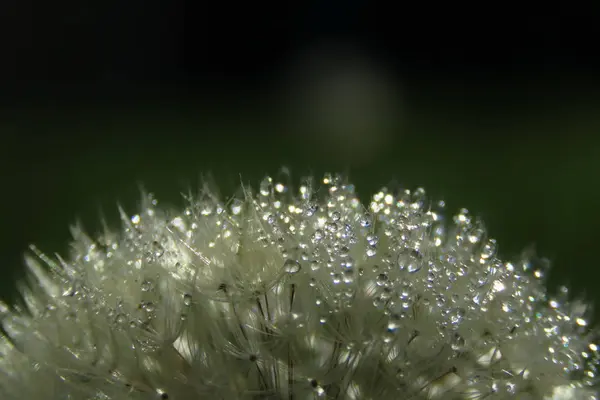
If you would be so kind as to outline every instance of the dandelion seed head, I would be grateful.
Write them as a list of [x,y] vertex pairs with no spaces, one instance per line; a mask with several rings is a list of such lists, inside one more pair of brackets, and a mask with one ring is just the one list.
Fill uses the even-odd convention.
[[352,184],[339,175],[327,173],[318,185],[313,178],[303,179],[297,191],[287,182],[268,177],[261,181],[256,192],[245,186],[242,197],[224,201],[208,189],[189,199],[179,213],[162,209],[152,194],[144,194],[139,212],[131,216],[121,209],[122,227],[93,239],[79,227],[73,227],[73,250],[70,257],[51,259],[33,247],[26,260],[31,282],[21,287],[22,305],[0,307],[4,334],[0,339],[0,394],[2,398],[55,399],[326,399],[597,399],[598,348],[585,303],[574,301],[564,287],[556,296],[549,296],[543,283],[549,263],[528,253],[511,263],[498,258],[496,241],[488,237],[484,225],[464,208],[447,221],[443,202],[429,203],[423,189],[401,191],[379,190],[363,207]]

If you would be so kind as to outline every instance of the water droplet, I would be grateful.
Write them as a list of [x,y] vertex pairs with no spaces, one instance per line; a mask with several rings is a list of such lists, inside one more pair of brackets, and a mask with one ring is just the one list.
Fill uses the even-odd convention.
[[468,239],[470,243],[474,244],[478,243],[483,239],[485,234],[485,230],[483,227],[482,223],[478,221],[474,227],[470,232],[468,236]]
[[125,314],[121,313],[115,317],[115,322],[118,324],[124,324],[127,320],[127,318]]
[[310,217],[314,215],[318,208],[318,205],[314,203],[307,203],[304,209],[304,215],[308,217]]
[[338,254],[340,256],[338,257],[344,258],[348,256],[350,251],[348,247],[346,246],[342,246],[339,250]]
[[421,264],[413,261],[406,266],[406,268],[409,273],[413,273],[418,272],[421,268]]
[[464,349],[466,341],[465,340],[462,336],[457,333],[455,333],[451,341],[451,346],[453,350],[458,351]]
[[201,213],[203,216],[207,216],[212,215],[214,210],[213,208],[213,204],[209,202],[205,202],[207,203],[202,204],[201,209]]
[[73,286],[69,286],[63,291],[62,296],[67,297],[72,297],[77,293],[76,289]]
[[379,238],[375,235],[367,235],[366,237],[367,243],[371,246],[376,246],[379,240]]
[[398,315],[394,314],[390,316],[387,327],[387,331],[391,333],[395,332],[401,327],[400,323],[400,319]]
[[394,340],[395,336],[393,332],[386,331],[383,335],[382,338],[384,343],[390,343]]
[[341,275],[339,273],[335,273],[332,275],[332,279],[333,283],[337,285],[338,284],[341,282]]
[[154,311],[155,309],[155,305],[151,302],[148,302],[144,303],[142,307],[143,307],[146,312],[150,313]]
[[325,224],[325,228],[329,231],[332,232],[336,232],[339,228],[337,223],[335,222],[328,222]]
[[385,305],[386,299],[380,296],[377,296],[373,301],[373,305],[378,309],[382,309]]
[[263,196],[267,196],[271,193],[272,179],[271,177],[265,177],[260,184],[259,190],[261,195]]
[[323,397],[327,394],[326,393],[325,389],[321,386],[319,384],[317,380],[313,379],[311,381],[310,379],[310,384],[313,390],[316,397]]
[[345,283],[352,283],[354,280],[354,273],[353,269],[345,269],[343,273],[343,279]]
[[336,211],[332,213],[331,216],[332,221],[339,221],[341,217],[341,216],[340,212]]
[[389,278],[387,274],[383,273],[381,274],[379,274],[376,279],[376,284],[379,286],[385,286],[388,284],[389,280]]
[[448,280],[451,282],[455,282],[457,279],[457,275],[453,272],[452,272],[448,274]]
[[466,313],[465,309],[461,308],[456,308],[451,314],[450,319],[451,323],[456,325],[462,322],[463,319]]
[[154,282],[151,280],[144,280],[141,285],[141,289],[143,292],[147,292],[152,290],[154,287]]
[[291,259],[287,259],[284,263],[284,271],[290,274],[294,274],[300,271],[301,267],[300,263],[298,261]]
[[310,265],[310,267],[312,271],[316,271],[320,269],[320,263],[317,261],[312,261]]
[[445,306],[446,302],[446,298],[443,294],[439,294],[437,295],[436,296],[436,305],[441,308],[442,308]]
[[240,200],[238,199],[234,199],[231,204],[230,208],[233,215],[238,215],[241,213],[242,209],[244,203]]
[[153,241],[152,245],[154,256],[158,258],[159,257],[161,257],[164,253],[164,249],[162,245],[157,241]]
[[495,254],[497,246],[496,241],[493,239],[489,239],[487,243],[484,246],[481,252],[481,258],[484,259],[488,259],[492,257]]
[[427,280],[430,284],[431,283],[435,282],[436,276],[436,275],[434,271],[429,271],[427,276]]
[[459,212],[453,219],[456,224],[460,226],[467,226],[471,223],[471,218],[467,209],[463,208]]
[[371,220],[370,216],[366,215],[362,217],[361,217],[359,221],[359,223],[362,227],[366,228],[371,226]]
[[311,238],[312,243],[315,244],[319,242],[323,239],[324,235],[324,232],[320,229],[316,229]]
[[190,306],[192,303],[192,295],[187,293],[183,295],[183,304],[186,306]]
[[422,256],[418,250],[412,249],[408,255],[403,252],[398,257],[398,267],[401,271],[405,270],[411,273],[415,273],[419,271],[422,267],[422,262],[421,260]]

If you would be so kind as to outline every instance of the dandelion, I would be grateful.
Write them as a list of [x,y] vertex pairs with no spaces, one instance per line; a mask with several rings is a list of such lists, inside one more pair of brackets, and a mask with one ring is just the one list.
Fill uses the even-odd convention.
[[563,287],[556,296],[549,296],[543,284],[548,262],[530,255],[509,263],[498,258],[496,242],[488,237],[482,224],[464,209],[448,222],[444,220],[443,203],[428,203],[423,189],[395,192],[383,188],[364,206],[358,199],[353,186],[340,176],[327,174],[317,186],[312,178],[302,180],[296,195],[289,184],[266,177],[255,192],[245,186],[241,197],[224,202],[210,189],[187,199],[187,207],[177,212],[160,208],[152,195],[144,195],[139,214],[128,215],[121,209],[122,227],[119,231],[107,229],[94,240],[79,227],[73,228],[73,251],[69,257],[48,257],[33,247],[25,262],[30,272],[28,284],[21,286],[22,301],[14,306],[0,305],[4,335],[0,339],[0,394],[2,399],[296,399],[597,399],[598,348],[585,303],[574,301]]

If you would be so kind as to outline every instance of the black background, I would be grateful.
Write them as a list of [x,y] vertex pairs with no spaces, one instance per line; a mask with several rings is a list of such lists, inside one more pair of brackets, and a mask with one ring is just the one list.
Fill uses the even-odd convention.
[[[428,3],[418,7],[401,3],[387,7],[358,0],[304,2],[300,4],[209,3],[176,1],[91,1],[17,2],[13,0],[0,4],[1,55],[0,60],[0,167],[2,182],[0,204],[0,247],[3,271],[2,293],[8,297],[22,268],[22,255],[30,242],[49,253],[67,251],[68,225],[79,219],[94,233],[99,227],[99,209],[112,221],[116,220],[115,202],[120,201],[130,212],[136,208],[139,181],[168,203],[179,204],[179,193],[196,184],[201,173],[211,172],[229,195],[241,179],[252,182],[286,164],[297,175],[335,170],[349,172],[363,198],[394,179],[406,187],[425,186],[434,199],[446,198],[450,213],[464,206],[485,220],[491,235],[498,239],[501,255],[510,258],[532,243],[555,263],[550,284],[567,283],[597,302],[598,252],[600,143],[598,29],[596,10],[544,6],[534,10],[490,4],[462,8]],[[381,97],[353,93],[350,109],[365,112],[367,128],[357,130],[357,139],[341,135],[332,124],[312,123],[310,88],[316,89],[355,68],[371,73],[359,77],[393,99],[380,106]],[[324,57],[325,63],[306,63],[306,54]],[[337,112],[341,94],[322,113]],[[325,81],[310,81],[313,76],[325,76]]]

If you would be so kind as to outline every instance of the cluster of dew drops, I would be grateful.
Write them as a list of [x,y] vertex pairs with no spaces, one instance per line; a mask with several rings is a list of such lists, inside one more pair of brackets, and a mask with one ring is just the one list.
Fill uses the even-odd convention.
[[[505,262],[496,257],[498,243],[489,237],[481,221],[472,217],[467,209],[461,209],[449,222],[444,220],[445,202],[429,204],[424,189],[391,191],[385,188],[376,193],[366,207],[359,200],[354,187],[340,175],[325,174],[318,192],[310,179],[299,187],[299,196],[291,196],[288,184],[275,182],[269,176],[262,181],[259,194],[254,201],[262,216],[277,237],[276,242],[285,258],[283,269],[289,274],[297,274],[303,271],[310,275],[311,286],[327,285],[332,298],[326,299],[333,307],[329,314],[352,307],[358,286],[365,288],[375,308],[388,316],[388,323],[381,339],[385,342],[393,342],[394,334],[412,318],[417,310],[428,309],[427,314],[435,317],[440,340],[450,343],[456,352],[468,349],[481,352],[493,341],[511,341],[522,335],[536,335],[539,331],[548,345],[540,357],[569,376],[576,376],[584,384],[591,385],[597,381],[599,354],[588,323],[589,309],[582,302],[570,301],[568,288],[561,286],[556,296],[549,298],[544,284],[550,262],[526,251],[516,262]],[[479,349],[462,335],[461,324],[475,326],[487,313],[491,314],[489,323],[497,326],[496,337],[478,341]],[[315,296],[317,304],[321,303],[320,291]],[[327,318],[325,314],[319,321],[326,324]],[[483,328],[479,339],[488,332]]]
[[[461,324],[475,320],[499,303],[502,313],[494,315],[494,323],[506,327],[505,338],[510,339],[526,330],[533,320],[551,343],[544,356],[550,362],[561,365],[566,373],[583,373],[583,379],[593,383],[596,379],[598,359],[597,345],[581,338],[588,325],[583,313],[569,305],[567,290],[562,288],[558,296],[548,300],[544,284],[547,264],[527,256],[515,263],[503,262],[496,257],[496,241],[488,237],[482,224],[462,208],[449,225],[443,218],[444,203],[429,204],[424,189],[393,191],[384,188],[373,196],[369,204],[363,205],[356,194],[354,186],[339,175],[325,174],[321,185],[316,185],[312,178],[302,179],[297,196],[293,194],[289,182],[278,182],[269,176],[262,180],[255,195],[246,187],[245,197],[223,202],[215,196],[198,197],[180,216],[170,219],[164,226],[148,224],[153,240],[140,240],[139,233],[145,219],[135,214],[125,232],[126,236],[136,234],[136,243],[144,243],[144,257],[129,260],[130,267],[137,268],[144,262],[164,263],[171,257],[176,271],[183,267],[164,233],[167,227],[179,224],[186,227],[182,240],[192,239],[203,219],[215,224],[214,237],[206,242],[207,249],[214,248],[218,241],[237,240],[233,232],[240,229],[249,213],[258,217],[261,228],[256,231],[256,241],[267,247],[276,247],[282,256],[282,272],[289,277],[306,276],[311,287],[315,288],[315,301],[317,306],[325,302],[332,307],[317,320],[325,325],[330,315],[355,306],[355,295],[359,289],[368,294],[372,307],[386,315],[388,322],[381,340],[391,342],[395,333],[414,317],[415,310],[426,309],[429,315],[434,315],[440,333],[439,339],[450,343],[457,352],[469,347],[469,339],[458,332]],[[138,324],[123,312],[114,311],[111,315],[118,324]],[[141,282],[141,291],[150,295],[157,283],[150,278]],[[155,302],[148,300],[139,306],[150,316],[156,312]],[[156,201],[152,198],[142,212],[154,219]],[[182,301],[184,309],[192,304],[192,295],[184,292]],[[185,322],[185,310],[180,317]]]

